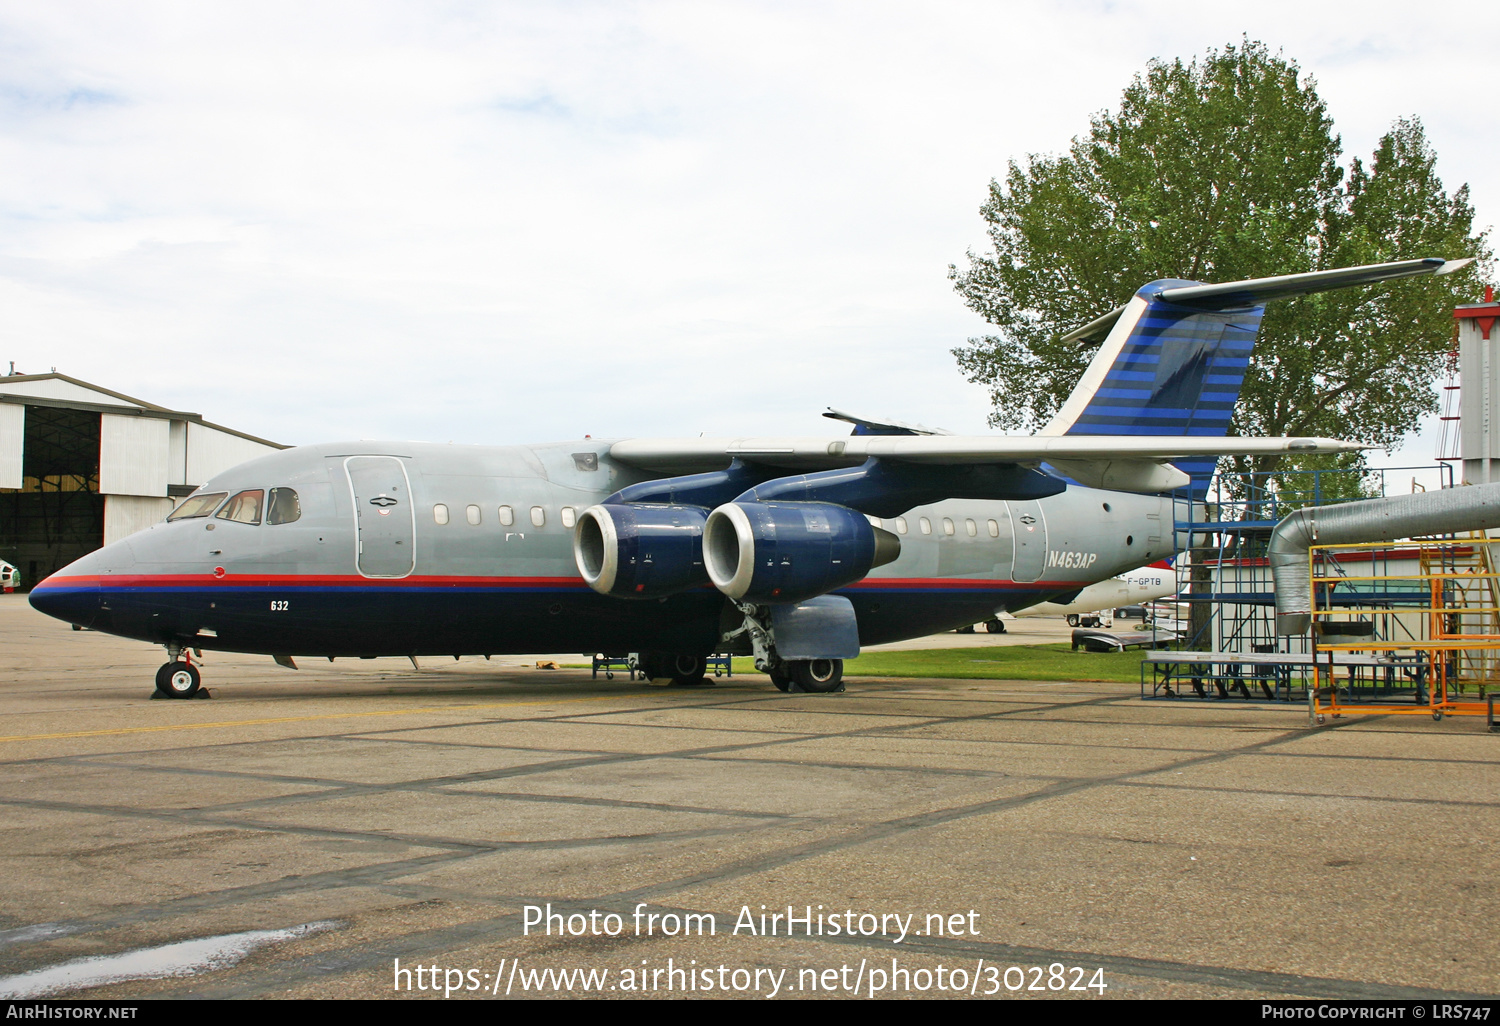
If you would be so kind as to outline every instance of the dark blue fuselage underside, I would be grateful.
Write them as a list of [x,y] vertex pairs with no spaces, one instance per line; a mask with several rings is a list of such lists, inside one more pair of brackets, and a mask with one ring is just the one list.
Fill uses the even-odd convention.
[[[585,588],[392,587],[217,587],[49,588],[32,596],[39,609],[82,626],[154,643],[178,643],[197,648],[277,655],[340,656],[468,655],[552,652],[620,652],[650,650],[702,654],[718,650],[724,625],[737,626],[741,616],[719,592],[704,588],[658,600],[630,601],[601,596]],[[860,587],[840,591],[855,607],[862,646],[925,635],[988,619],[1001,607],[1020,608],[1051,595],[1000,581],[992,588],[878,587],[867,581]],[[286,606],[272,609],[271,594]]]

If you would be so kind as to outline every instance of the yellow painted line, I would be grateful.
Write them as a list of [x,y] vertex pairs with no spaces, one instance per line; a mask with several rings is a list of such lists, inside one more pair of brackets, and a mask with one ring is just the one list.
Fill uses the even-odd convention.
[[221,728],[340,719],[418,715],[528,706],[557,705],[616,700],[618,696],[596,696],[584,698],[506,702],[328,714],[320,715],[277,717],[229,721],[175,724],[26,735],[0,736],[0,743],[105,736],[196,729]]

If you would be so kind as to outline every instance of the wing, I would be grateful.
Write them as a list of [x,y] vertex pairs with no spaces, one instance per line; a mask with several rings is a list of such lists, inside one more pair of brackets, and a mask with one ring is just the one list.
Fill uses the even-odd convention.
[[771,437],[655,439],[627,439],[612,443],[610,456],[628,465],[661,474],[683,474],[722,470],[733,460],[802,472],[857,466],[872,458],[901,463],[933,466],[1018,465],[1032,469],[1045,462],[1083,484],[1150,493],[1185,486],[1188,477],[1170,464],[1176,458],[1352,451],[1367,448],[1357,443],[1319,438],[1067,435],[1061,436],[959,436],[859,435],[835,439],[823,437]]

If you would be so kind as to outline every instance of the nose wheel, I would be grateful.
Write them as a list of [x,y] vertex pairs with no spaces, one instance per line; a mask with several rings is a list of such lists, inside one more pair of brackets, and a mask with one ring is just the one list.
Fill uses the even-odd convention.
[[184,699],[198,697],[209,698],[209,692],[201,687],[201,674],[197,667],[193,665],[191,652],[176,645],[168,645],[169,661],[159,668],[155,675],[156,693],[153,697]]

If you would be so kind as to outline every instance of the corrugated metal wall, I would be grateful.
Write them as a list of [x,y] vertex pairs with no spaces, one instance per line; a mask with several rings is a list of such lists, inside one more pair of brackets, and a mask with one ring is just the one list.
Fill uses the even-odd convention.
[[127,537],[164,519],[173,507],[173,499],[116,494],[105,496],[103,543],[107,545]]
[[[246,461],[278,451],[272,447],[194,423],[189,423],[187,441],[187,484],[201,485],[214,475]],[[167,450],[165,434],[163,440],[163,452]]]
[[168,485],[183,485],[197,482],[189,482],[187,475],[187,423],[183,421],[172,421],[170,425],[170,436],[168,462]]
[[[106,495],[165,496],[168,482],[169,440],[170,421],[158,418],[102,414],[101,419],[101,432],[99,492]],[[106,540],[109,536],[108,509],[106,505]]]
[[25,406],[0,402],[0,488],[19,489],[23,484],[24,421]]

